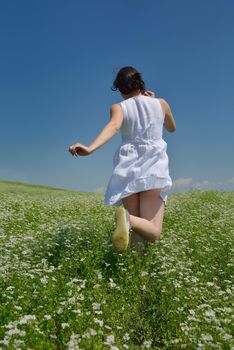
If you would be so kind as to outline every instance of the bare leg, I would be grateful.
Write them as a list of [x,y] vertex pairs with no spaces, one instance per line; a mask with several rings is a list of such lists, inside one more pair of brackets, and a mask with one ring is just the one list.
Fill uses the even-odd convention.
[[136,233],[141,236],[145,240],[153,242],[160,237],[161,231],[156,228],[153,222],[150,221],[146,219],[141,218],[136,216],[130,215],[130,221],[132,228],[134,231]]
[[144,191],[139,193],[140,197],[140,217],[130,214],[130,222],[133,230],[144,239],[150,242],[154,242],[155,240],[159,239],[162,229],[163,220],[164,212],[164,203],[160,196],[161,189],[154,189],[152,190]]

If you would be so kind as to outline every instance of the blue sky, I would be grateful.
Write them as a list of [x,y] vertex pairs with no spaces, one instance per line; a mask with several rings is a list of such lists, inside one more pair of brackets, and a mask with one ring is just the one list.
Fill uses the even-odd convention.
[[148,88],[169,102],[177,124],[177,131],[171,134],[164,130],[164,138],[168,145],[170,173],[174,183],[174,192],[193,188],[234,190],[233,139],[234,120],[233,105],[234,49],[233,45],[234,29],[233,15],[234,5],[233,0],[179,0],[175,1],[165,0],[74,1],[48,0],[8,0],[0,3],[0,42],[1,46],[0,65],[0,156],[1,162],[0,179],[22,181],[84,191],[104,191],[112,172],[112,161],[115,150],[121,142],[121,134],[116,136],[90,156],[74,158],[67,151],[68,146],[77,142],[89,145],[109,120],[109,111],[111,104],[121,101],[121,96],[110,89],[116,70],[127,65],[135,66],[142,74]]

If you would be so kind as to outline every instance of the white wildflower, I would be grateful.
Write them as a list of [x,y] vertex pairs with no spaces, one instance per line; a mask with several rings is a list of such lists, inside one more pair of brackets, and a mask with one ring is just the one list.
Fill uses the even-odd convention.
[[67,344],[67,349],[70,350],[77,350],[81,349],[79,347],[80,336],[79,334],[75,334],[73,332],[68,343]]
[[185,323],[180,323],[180,326],[182,330],[186,335],[189,330],[189,328],[187,324]]
[[211,306],[208,304],[200,304],[198,307],[198,309],[206,308],[206,307],[210,308]]
[[51,319],[51,316],[49,315],[44,315],[44,319],[49,320]]
[[195,283],[199,281],[200,280],[196,277],[194,275],[191,279],[191,281]]
[[7,291],[12,290],[16,287],[13,286],[10,286],[6,288]]
[[215,312],[212,310],[208,310],[204,312],[204,315],[208,317],[215,317]]
[[224,307],[223,309],[225,313],[232,313],[233,309],[232,311],[232,308],[228,307]]
[[109,278],[110,284],[111,289],[112,288],[116,287],[116,282],[115,284],[112,278]]
[[222,335],[223,340],[228,341],[232,339],[232,335],[226,333]]
[[101,304],[97,303],[93,303],[92,306],[93,306],[93,310],[100,310]]
[[144,271],[141,271],[141,276],[143,277],[148,275],[148,272]]
[[24,341],[19,339],[15,339],[14,342],[14,346],[17,347],[20,345],[25,345],[25,342]]
[[22,310],[22,307],[17,305],[14,305],[14,308],[17,310]]
[[84,300],[85,299],[83,294],[79,294],[77,297],[78,300]]
[[188,316],[188,320],[193,321],[197,321],[197,318],[193,316]]
[[70,304],[74,304],[76,302],[76,298],[74,297],[72,297],[68,299],[68,303]]
[[72,312],[77,314],[81,314],[81,310],[79,309],[75,309],[77,310],[72,310]]
[[173,281],[174,287],[176,288],[180,288],[181,286],[181,284],[177,281]]
[[130,339],[129,334],[130,333],[125,333],[123,337],[124,340],[129,340]]
[[150,341],[144,341],[143,346],[146,348],[150,348],[152,344],[152,342]]
[[103,326],[107,329],[112,330],[112,327],[111,327],[107,325]]
[[10,321],[7,325],[3,326],[4,327],[8,329],[10,329],[16,327],[18,322],[16,321],[12,321],[14,322]]
[[19,324],[24,324],[28,322],[33,321],[37,318],[36,317],[35,315],[27,315],[23,316],[19,321]]
[[15,334],[19,334],[20,332],[20,330],[16,327],[14,328],[9,329],[6,333],[7,336],[11,336]]
[[66,327],[69,327],[69,324],[67,323],[62,323],[61,325],[64,330]]
[[57,311],[57,314],[62,314],[63,313],[63,309],[61,308],[60,307]]
[[102,278],[102,272],[98,271],[96,272],[98,280],[101,280]]
[[192,309],[190,309],[189,312],[191,315],[195,315],[195,311]]
[[103,321],[96,318],[94,318],[94,322],[98,324],[102,327],[104,323]]
[[48,276],[44,276],[39,280],[43,283],[41,284],[47,284],[48,282]]
[[91,336],[93,336],[97,335],[97,334],[96,330],[95,330],[91,328],[90,327],[90,332]]
[[2,340],[0,340],[0,344],[2,344],[8,346],[9,342],[10,342],[10,338],[8,337],[6,337]]
[[108,335],[106,339],[106,343],[105,341],[104,344],[109,345],[109,346],[113,344],[115,342],[115,338],[114,335]]
[[79,282],[79,279],[75,278],[74,277],[71,281],[71,283],[74,283]]
[[201,338],[203,339],[201,340],[208,341],[212,341],[213,339],[213,337],[209,334],[202,334]]
[[212,282],[207,282],[207,286],[214,286],[214,283]]
[[82,334],[82,338],[86,338],[90,339],[91,335],[90,332],[85,332],[87,333]]
[[50,338],[55,339],[57,339],[58,338],[56,334],[50,334]]

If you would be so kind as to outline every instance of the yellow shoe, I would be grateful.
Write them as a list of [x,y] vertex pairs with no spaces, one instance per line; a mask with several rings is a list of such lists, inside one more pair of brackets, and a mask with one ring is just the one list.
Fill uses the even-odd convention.
[[125,208],[121,207],[116,209],[116,228],[112,236],[112,243],[115,250],[119,253],[120,253],[124,252],[127,248],[129,243],[129,224],[127,216],[128,214]]

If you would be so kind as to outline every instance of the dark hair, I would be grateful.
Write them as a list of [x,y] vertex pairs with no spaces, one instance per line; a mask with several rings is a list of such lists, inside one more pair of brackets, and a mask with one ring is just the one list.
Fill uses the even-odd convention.
[[142,94],[143,93],[145,92],[145,83],[142,78],[140,73],[133,67],[129,66],[127,66],[120,69],[113,83],[113,87],[110,89],[113,91],[119,90],[122,93],[127,95],[136,90],[140,90]]

